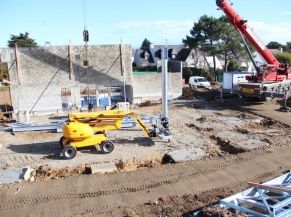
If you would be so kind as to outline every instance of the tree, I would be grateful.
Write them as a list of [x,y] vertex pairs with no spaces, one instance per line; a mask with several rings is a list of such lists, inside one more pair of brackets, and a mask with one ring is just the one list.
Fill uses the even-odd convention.
[[230,60],[228,66],[228,70],[231,71],[237,71],[241,69],[241,68],[236,61],[232,60]]
[[144,41],[143,41],[141,46],[140,49],[144,51],[148,51],[150,48],[151,42],[146,38],[145,37]]
[[278,60],[279,62],[284,63],[289,63],[287,64],[291,65],[291,53],[285,52],[281,53],[275,54],[275,56]]
[[[219,44],[219,48],[224,58],[224,71],[228,71],[228,64],[230,60],[233,62],[235,61],[234,58],[238,59],[242,54],[244,50],[239,33],[235,31],[229,20],[226,16],[221,16],[218,21],[220,22],[221,30]],[[229,70],[231,70],[232,64],[230,68]]]
[[15,44],[16,42],[19,47],[36,47],[37,45],[37,44],[34,39],[33,39],[29,37],[29,33],[25,32],[24,34],[22,33],[21,33],[18,35],[11,35],[10,40],[8,42],[8,47],[15,47]]
[[287,46],[284,46],[286,51],[289,52],[291,52],[291,42],[287,42],[286,45]]
[[267,48],[272,49],[281,49],[282,48],[282,44],[279,43],[275,41],[272,41],[267,44]]
[[221,28],[220,22],[216,18],[207,16],[208,15],[203,15],[205,16],[200,17],[199,21],[196,23],[195,22],[193,27],[190,31],[190,36],[186,35],[186,39],[182,39],[184,44],[189,46],[189,48],[198,48],[205,52],[211,56],[213,57],[214,74],[216,75],[216,56],[219,52],[218,42],[220,38]]

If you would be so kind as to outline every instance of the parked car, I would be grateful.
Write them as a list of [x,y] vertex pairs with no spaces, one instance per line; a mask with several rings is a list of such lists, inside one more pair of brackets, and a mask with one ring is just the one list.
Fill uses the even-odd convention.
[[205,88],[210,89],[212,88],[210,83],[205,77],[197,76],[191,76],[189,79],[189,87],[194,88]]

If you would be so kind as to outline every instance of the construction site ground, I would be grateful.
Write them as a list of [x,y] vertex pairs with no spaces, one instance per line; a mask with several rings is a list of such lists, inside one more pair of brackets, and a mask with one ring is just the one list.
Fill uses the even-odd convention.
[[[177,100],[172,103],[169,110],[170,126],[173,138],[169,143],[145,138],[141,130],[137,128],[110,131],[106,134],[115,143],[115,149],[111,154],[105,155],[95,148],[79,150],[76,157],[71,160],[64,160],[60,154],[61,148],[58,142],[61,133],[37,132],[24,132],[20,133],[0,132],[0,163],[1,169],[18,168],[29,166],[36,169],[36,180],[31,183],[26,182],[5,184],[0,187],[0,216],[179,216],[190,216],[197,209],[203,209],[202,216],[245,216],[245,215],[210,207],[220,199],[240,191],[248,187],[248,182],[263,182],[271,179],[290,169],[291,161],[291,154],[289,150],[291,145],[290,113],[283,113],[276,111],[268,111],[275,104],[267,103],[260,109],[254,105],[250,109],[241,104],[235,103],[231,100],[227,102],[212,101],[202,98],[194,100],[190,97],[189,99]],[[205,157],[197,156],[197,159],[173,164],[164,155],[172,151],[192,149],[199,151]],[[111,162],[116,164],[118,171],[113,173],[88,175],[85,168],[86,164],[97,164]],[[150,106],[134,109],[140,114],[150,115],[161,113],[161,105],[148,105]]]

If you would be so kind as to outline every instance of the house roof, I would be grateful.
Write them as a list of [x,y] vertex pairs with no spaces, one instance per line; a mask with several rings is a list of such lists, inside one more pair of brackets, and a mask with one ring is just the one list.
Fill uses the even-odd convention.
[[[166,46],[164,45],[152,45],[148,51],[146,51],[149,55],[147,60],[145,57],[145,51],[138,49],[136,51],[135,58],[136,58],[140,59],[136,62],[147,64],[145,63],[155,64],[159,61],[161,61],[162,55],[162,49]],[[168,59],[171,60],[180,61],[185,62],[189,56],[192,50],[192,49],[185,47],[187,46],[181,45],[167,45],[168,51]]]
[[176,60],[178,61],[182,61],[182,62],[186,61],[186,60],[188,57],[191,51],[192,50],[188,48],[184,48],[182,49],[177,53]]
[[[139,59],[139,62],[142,63],[154,63],[154,61],[150,52],[142,50],[143,49],[136,49],[134,57],[136,58],[134,59]],[[146,55],[144,54],[148,54],[149,55],[148,58],[145,58]]]
[[[176,60],[176,57],[181,50],[186,48],[185,47],[184,45],[167,45],[168,51],[168,58]],[[166,46],[164,45],[153,45],[150,49],[151,55],[155,63],[160,60],[161,60],[162,49]],[[172,55],[175,55],[175,58],[172,58]]]

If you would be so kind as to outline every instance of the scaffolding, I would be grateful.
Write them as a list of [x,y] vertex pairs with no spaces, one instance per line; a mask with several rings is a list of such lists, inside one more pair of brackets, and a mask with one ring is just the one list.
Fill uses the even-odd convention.
[[246,190],[237,194],[221,200],[220,202],[220,206],[228,208],[232,208],[245,213],[252,217],[284,217],[291,216],[291,174],[290,172],[277,178],[262,184],[250,183],[249,184],[252,188]]

